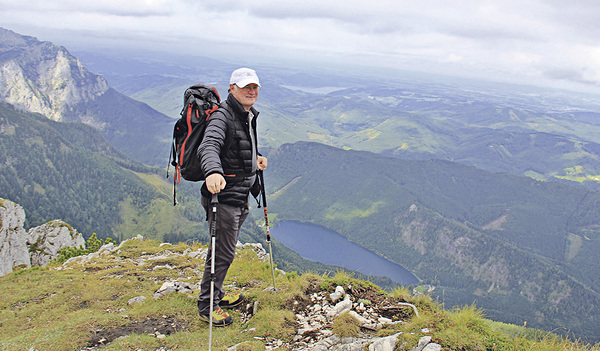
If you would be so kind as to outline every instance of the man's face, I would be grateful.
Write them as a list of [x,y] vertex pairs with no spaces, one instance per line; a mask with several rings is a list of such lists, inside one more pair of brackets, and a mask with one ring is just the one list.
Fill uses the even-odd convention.
[[233,96],[244,108],[247,112],[251,108],[256,101],[258,96],[259,86],[253,83],[241,88],[234,84],[230,86],[230,92]]

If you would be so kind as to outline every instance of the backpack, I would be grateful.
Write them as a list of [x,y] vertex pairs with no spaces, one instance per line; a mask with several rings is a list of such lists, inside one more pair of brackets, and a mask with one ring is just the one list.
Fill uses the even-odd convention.
[[208,87],[200,84],[196,84],[186,89],[184,95],[184,102],[180,117],[174,125],[173,136],[169,165],[175,166],[174,183],[174,205],[176,205],[176,184],[179,184],[182,178],[188,181],[204,181],[205,177],[202,171],[200,160],[197,154],[197,150],[203,138],[207,122],[213,112],[219,108],[220,97],[216,89],[212,87]]

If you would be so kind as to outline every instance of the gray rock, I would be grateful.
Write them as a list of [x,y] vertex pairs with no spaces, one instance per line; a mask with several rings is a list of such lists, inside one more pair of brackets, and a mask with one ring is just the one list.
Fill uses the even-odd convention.
[[441,345],[434,343],[430,343],[422,350],[425,351],[441,351]]
[[65,247],[85,247],[85,242],[81,234],[64,222],[59,220],[52,221],[38,227],[31,228],[27,233],[23,227],[25,220],[25,213],[21,206],[9,200],[0,199],[0,276],[10,273],[14,267],[21,265],[28,267],[34,265],[45,266],[53,259],[57,257],[59,250]]
[[398,333],[387,337],[377,338],[374,342],[369,345],[369,351],[393,351],[396,345],[398,336],[403,333]]
[[34,228],[28,231],[27,243],[29,247],[29,251],[31,256],[31,264],[44,267],[53,259],[57,257],[60,250],[65,247],[85,247],[85,242],[82,235],[73,228],[61,220],[55,220]]
[[339,286],[337,286],[334,292],[330,294],[330,297],[333,303],[336,303],[345,293],[343,287]]
[[431,336],[424,336],[419,339],[419,341],[417,347],[414,348],[410,351],[422,351],[430,342],[432,338]]
[[25,212],[21,206],[9,200],[0,199],[0,276],[3,276],[11,272],[15,266],[23,265],[27,267],[31,267],[31,260],[26,242],[27,234],[23,227],[25,219]]
[[146,301],[146,296],[136,296],[138,297],[134,297],[128,300],[128,305],[136,304],[142,304],[145,299]]
[[327,317],[329,318],[333,318],[343,313],[351,310],[352,306],[352,302],[349,297],[348,294],[345,299],[337,304],[327,313]]

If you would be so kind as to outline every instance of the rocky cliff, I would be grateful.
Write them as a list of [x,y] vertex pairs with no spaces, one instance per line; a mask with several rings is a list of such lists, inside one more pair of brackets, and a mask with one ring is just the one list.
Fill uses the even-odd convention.
[[0,198],[0,276],[8,274],[17,266],[45,266],[54,258],[58,256],[60,249],[64,247],[82,247],[86,244],[81,234],[63,221],[55,220],[37,227],[32,228],[27,231],[24,229],[25,213],[21,206],[11,201]]
[[82,116],[73,116],[73,107],[80,103],[91,100],[109,90],[109,86],[103,77],[90,73],[78,59],[69,54],[65,48],[54,45],[49,42],[39,42],[35,38],[22,36],[10,31],[0,30],[0,53],[4,58],[0,64],[0,98],[15,106],[31,112],[36,112],[56,121],[75,120],[80,121],[101,129],[104,123],[92,115]]
[[43,42],[28,36],[23,36],[0,27],[0,100],[9,103],[19,109],[29,112],[39,113],[50,119],[61,122],[81,122],[96,128],[112,144],[130,157],[150,165],[164,165],[170,144],[168,138],[172,133],[172,119],[154,110],[145,104],[131,99],[112,89],[103,77],[88,71],[81,61],[69,53],[67,49],[49,42]]

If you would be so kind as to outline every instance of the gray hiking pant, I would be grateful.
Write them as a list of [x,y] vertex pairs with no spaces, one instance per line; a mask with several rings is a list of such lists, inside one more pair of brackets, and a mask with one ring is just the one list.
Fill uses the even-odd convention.
[[[219,303],[225,294],[223,284],[228,270],[235,257],[235,251],[241,226],[247,217],[249,212],[248,206],[242,207],[231,206],[219,203],[217,207],[216,236],[215,252],[214,299],[213,309],[217,309]],[[210,274],[212,261],[211,256],[211,248],[209,243],[209,249],[206,260],[204,272],[201,283],[201,290],[198,300],[198,304],[199,314],[208,315],[210,311]],[[209,230],[212,226],[213,219],[212,206],[209,199],[202,197],[202,204],[207,210]]]

